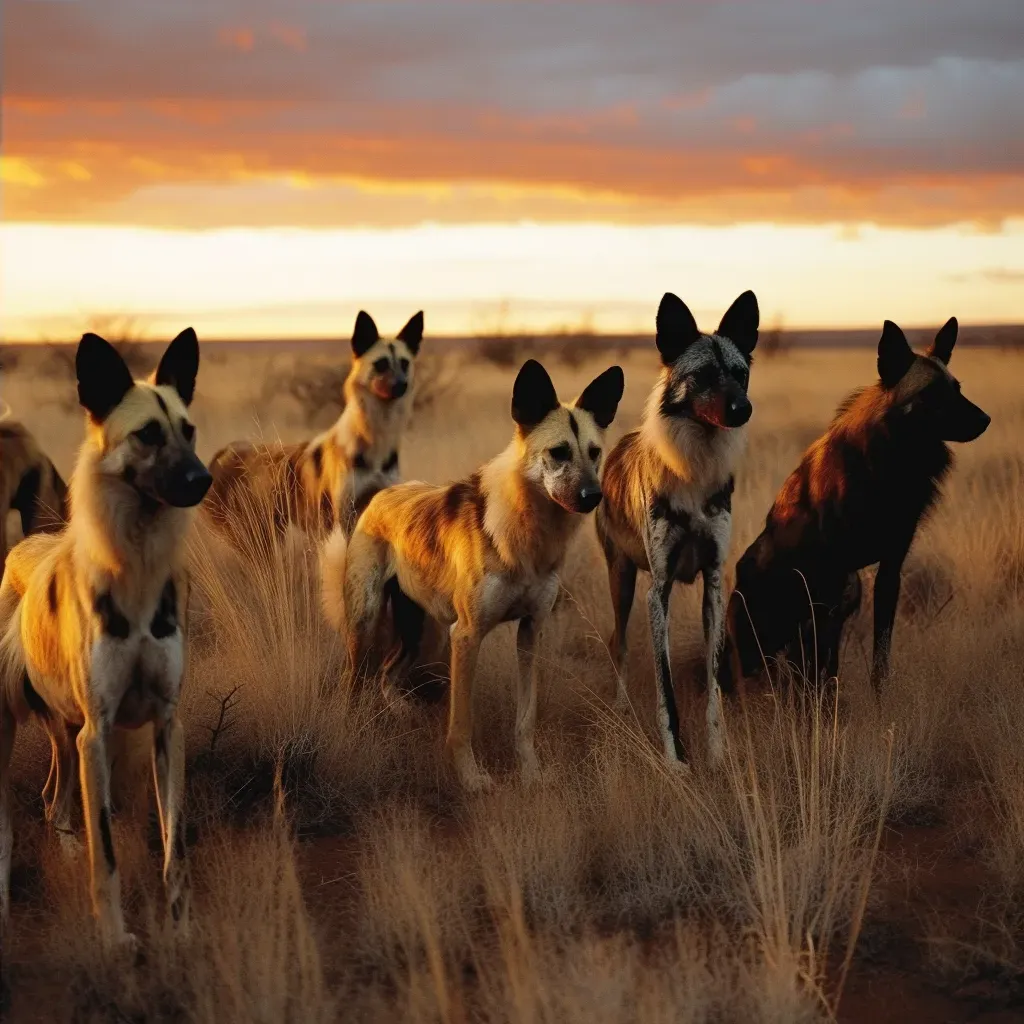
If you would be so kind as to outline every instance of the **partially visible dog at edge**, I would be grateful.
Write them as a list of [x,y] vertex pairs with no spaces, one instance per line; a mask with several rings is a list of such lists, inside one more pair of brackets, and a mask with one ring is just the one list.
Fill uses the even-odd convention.
[[953,458],[947,442],[969,442],[981,436],[991,418],[965,396],[947,367],[958,335],[957,320],[952,317],[939,331],[926,355],[915,354],[899,326],[886,320],[878,347],[878,382],[853,393],[841,404],[827,432],[814,442],[783,485],[767,517],[764,529],[737,563],[736,586],[728,607],[728,681],[741,685],[767,668],[767,660],[785,651],[789,660],[814,680],[837,678],[843,626],[861,603],[860,569],[878,563],[875,581],[872,680],[876,694],[888,673],[902,566],[918,528],[933,507]]
[[20,516],[22,536],[26,537],[38,532],[56,532],[62,528],[67,518],[67,487],[59,472],[41,449],[32,434],[18,421],[3,417],[0,421],[0,574],[3,568],[7,552],[7,521],[10,513],[15,510]]
[[308,442],[288,445],[262,445],[238,441],[217,452],[209,465],[215,481],[202,512],[240,550],[262,552],[284,534],[289,522],[313,537],[327,536],[336,525],[348,537],[359,513],[377,491],[399,481],[399,446],[411,408],[416,358],[420,349],[424,328],[423,311],[414,314],[393,341],[382,339],[372,318],[361,310],[357,317],[351,342],[354,359],[344,385],[344,410],[332,427]]
[[177,708],[186,667],[188,580],[185,542],[195,509],[211,483],[210,474],[195,453],[195,429],[188,415],[198,369],[199,347],[191,327],[172,341],[149,381],[135,381],[117,350],[94,333],[82,336],[76,358],[79,401],[86,411],[86,432],[71,482],[69,524],[62,533],[30,536],[11,550],[0,591],[0,919],[7,923],[13,839],[9,768],[18,724],[34,717],[49,734],[53,757],[43,797],[47,818],[67,841],[70,834],[75,778],[80,778],[91,878],[91,900],[103,940],[112,945],[133,944],[122,914],[119,877],[111,830],[109,753],[113,730],[154,725],[153,768],[163,847],[163,875],[169,908],[176,921],[188,920],[189,884],[183,823],[184,743]]
[[675,581],[693,583],[699,573],[703,579],[703,627],[706,657],[708,745],[714,760],[723,752],[720,691],[717,679],[724,621],[722,571],[731,541],[731,505],[734,476],[745,446],[745,427],[753,411],[746,391],[759,327],[759,310],[754,292],[746,291],[730,306],[713,334],[702,333],[688,307],[674,294],[666,293],[656,317],[656,341],[663,367],[651,394],[640,429],[625,435],[608,455],[602,482],[605,498],[596,516],[596,529],[606,558],[615,623],[609,646],[617,677],[616,703],[628,704],[626,634],[639,569],[651,574],[647,604],[658,694],[658,724],[665,757],[674,763],[686,761],[671,673],[668,625],[670,596]]
[[[584,519],[602,500],[600,478],[606,428],[612,423],[625,386],[622,369],[614,365],[595,378],[572,404],[560,403],[548,372],[532,358],[521,367],[513,388],[511,411],[516,430],[508,448],[466,479],[443,487],[411,482],[383,490],[372,499],[358,521],[346,551],[326,552],[323,562],[325,602],[329,619],[346,622],[350,665],[358,673],[389,603],[397,641],[382,670],[386,700],[401,703],[398,685],[417,657],[427,616],[450,627],[451,651],[450,707],[446,751],[462,784],[471,791],[490,787],[491,777],[479,767],[472,746],[472,707],[474,678],[481,641],[500,623],[517,620],[518,672],[516,742],[521,771],[528,782],[539,773],[534,741],[536,706],[535,650],[538,636],[558,594],[558,575],[569,543]],[[344,607],[331,609],[331,602],[340,600]]]

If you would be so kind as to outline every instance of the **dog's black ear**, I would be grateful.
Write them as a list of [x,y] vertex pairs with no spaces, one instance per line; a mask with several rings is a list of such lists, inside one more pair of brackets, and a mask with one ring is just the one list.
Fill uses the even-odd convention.
[[536,360],[528,359],[521,368],[514,383],[511,407],[512,418],[519,426],[528,431],[540,423],[559,406],[557,395],[553,384],[545,368]]
[[948,364],[958,336],[958,322],[955,317],[951,317],[936,335],[933,344],[929,350],[928,355],[939,360],[944,364]]
[[423,336],[424,328],[424,316],[423,311],[419,311],[407,322],[397,336],[398,340],[403,341],[414,355],[418,353]]
[[86,333],[81,338],[76,355],[76,372],[80,404],[85,408],[96,422],[102,423],[134,385],[132,376],[123,358],[109,342],[94,333]]
[[666,292],[662,299],[656,316],[656,342],[664,364],[671,365],[691,343],[698,338],[699,332],[695,319],[686,305],[674,293]]
[[757,344],[759,324],[759,309],[756,296],[753,291],[747,290],[738,297],[724,314],[716,333],[721,337],[730,339],[745,355],[750,356]]
[[187,327],[170,344],[163,355],[153,378],[153,382],[159,386],[173,386],[186,406],[190,405],[194,396],[196,379],[199,366],[199,343],[193,327]]
[[361,358],[379,339],[379,333],[376,325],[371,316],[361,309],[357,315],[352,338],[352,347],[356,358]]
[[907,372],[913,363],[915,356],[903,332],[893,321],[885,320],[883,330],[879,343],[877,364],[879,376],[884,387],[893,388]]
[[624,390],[624,373],[620,366],[615,365],[607,369],[590,383],[575,402],[575,406],[592,414],[598,426],[605,430],[614,419]]

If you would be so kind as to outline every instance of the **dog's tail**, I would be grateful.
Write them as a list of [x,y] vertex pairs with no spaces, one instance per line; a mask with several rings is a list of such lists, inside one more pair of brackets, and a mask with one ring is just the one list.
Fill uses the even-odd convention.
[[347,548],[347,538],[341,527],[335,527],[322,546],[320,553],[320,562],[323,610],[328,621],[340,634],[344,629],[345,618],[344,609],[344,577]]
[[26,667],[21,638],[21,598],[10,585],[0,587],[0,716],[13,715],[16,720],[24,718],[26,712],[24,680]]

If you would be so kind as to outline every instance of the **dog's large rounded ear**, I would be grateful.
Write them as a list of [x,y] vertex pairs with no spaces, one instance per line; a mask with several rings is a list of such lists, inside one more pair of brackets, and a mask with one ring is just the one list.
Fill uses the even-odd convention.
[[379,333],[376,325],[371,316],[361,309],[357,315],[352,338],[352,347],[356,358],[361,358],[379,339]]
[[879,376],[884,388],[892,388],[903,378],[913,363],[915,356],[903,332],[893,321],[885,320],[883,330],[879,343],[877,364]]
[[423,336],[424,328],[424,311],[419,311],[407,322],[397,336],[398,340],[403,341],[414,355],[418,353]]
[[80,403],[97,423],[102,423],[134,385],[132,376],[123,358],[109,342],[94,333],[85,333],[81,338],[76,354],[76,373]]
[[730,339],[745,355],[750,356],[757,344],[759,325],[759,307],[755,293],[748,289],[738,297],[724,314],[716,333],[721,337]]
[[590,383],[575,402],[575,406],[592,414],[598,426],[605,430],[613,421],[624,390],[624,372],[620,366],[615,365],[607,369]]
[[656,317],[656,342],[664,364],[669,365],[676,361],[687,347],[698,338],[699,332],[695,319],[685,303],[674,294],[668,291],[662,298]]
[[958,320],[952,316],[939,331],[936,335],[933,343],[927,354],[945,364],[949,363],[958,335]]
[[559,404],[554,386],[545,368],[536,359],[528,359],[520,370],[514,383],[511,407],[512,418],[519,426],[528,431],[539,424],[553,411],[558,408]]
[[179,334],[170,344],[163,355],[152,380],[158,386],[172,386],[177,392],[186,406],[190,405],[194,396],[196,379],[199,366],[199,344],[194,328],[188,327]]

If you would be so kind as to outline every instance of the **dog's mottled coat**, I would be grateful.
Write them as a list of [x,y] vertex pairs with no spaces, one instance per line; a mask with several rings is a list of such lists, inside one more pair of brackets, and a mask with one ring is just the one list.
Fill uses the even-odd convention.
[[[478,766],[472,746],[472,691],[481,640],[498,624],[518,619],[519,680],[516,722],[517,748],[523,775],[530,780],[539,770],[533,744],[536,709],[535,649],[538,632],[553,607],[558,589],[558,574],[569,543],[583,519],[600,501],[599,469],[604,455],[604,435],[615,414],[625,384],[621,368],[611,367],[595,379],[572,405],[560,404],[549,376],[540,364],[531,359],[521,368],[513,389],[512,416],[517,426],[510,447],[465,480],[444,487],[412,482],[378,492],[359,519],[344,558],[324,558],[325,595],[343,593],[344,609],[327,609],[330,618],[347,622],[350,663],[358,672],[388,600],[401,645],[390,656],[383,670],[388,701],[400,701],[395,685],[416,658],[426,616],[451,627],[450,714],[446,748],[462,783],[471,790],[488,787],[491,778]],[[342,573],[343,588],[330,580]]]
[[216,453],[210,466],[215,482],[202,510],[211,522],[229,536],[241,550],[254,547],[252,533],[259,535],[255,550],[262,551],[291,523],[313,537],[323,537],[338,525],[347,537],[359,512],[377,491],[400,480],[399,450],[410,412],[416,359],[422,341],[424,322],[422,311],[413,316],[393,341],[381,339],[373,319],[362,310],[357,317],[352,340],[354,360],[344,385],[345,408],[333,426],[308,442],[290,445],[260,445],[237,441]]
[[745,444],[744,426],[752,413],[747,391],[752,354],[757,341],[759,316],[755,294],[746,291],[731,305],[714,334],[702,334],[687,306],[671,292],[664,295],[657,316],[657,344],[664,367],[647,404],[641,428],[624,436],[608,455],[602,480],[605,499],[597,513],[596,528],[607,561],[615,624],[609,645],[617,675],[617,703],[627,703],[626,674],[627,664],[626,633],[639,569],[652,575],[647,602],[658,690],[658,723],[666,758],[685,761],[669,658],[668,619],[670,594],[675,581],[692,583],[699,573],[704,579],[703,612],[708,697],[707,720],[711,753],[718,758],[722,750],[718,664],[724,626],[722,572],[731,537],[731,503],[735,472]]

